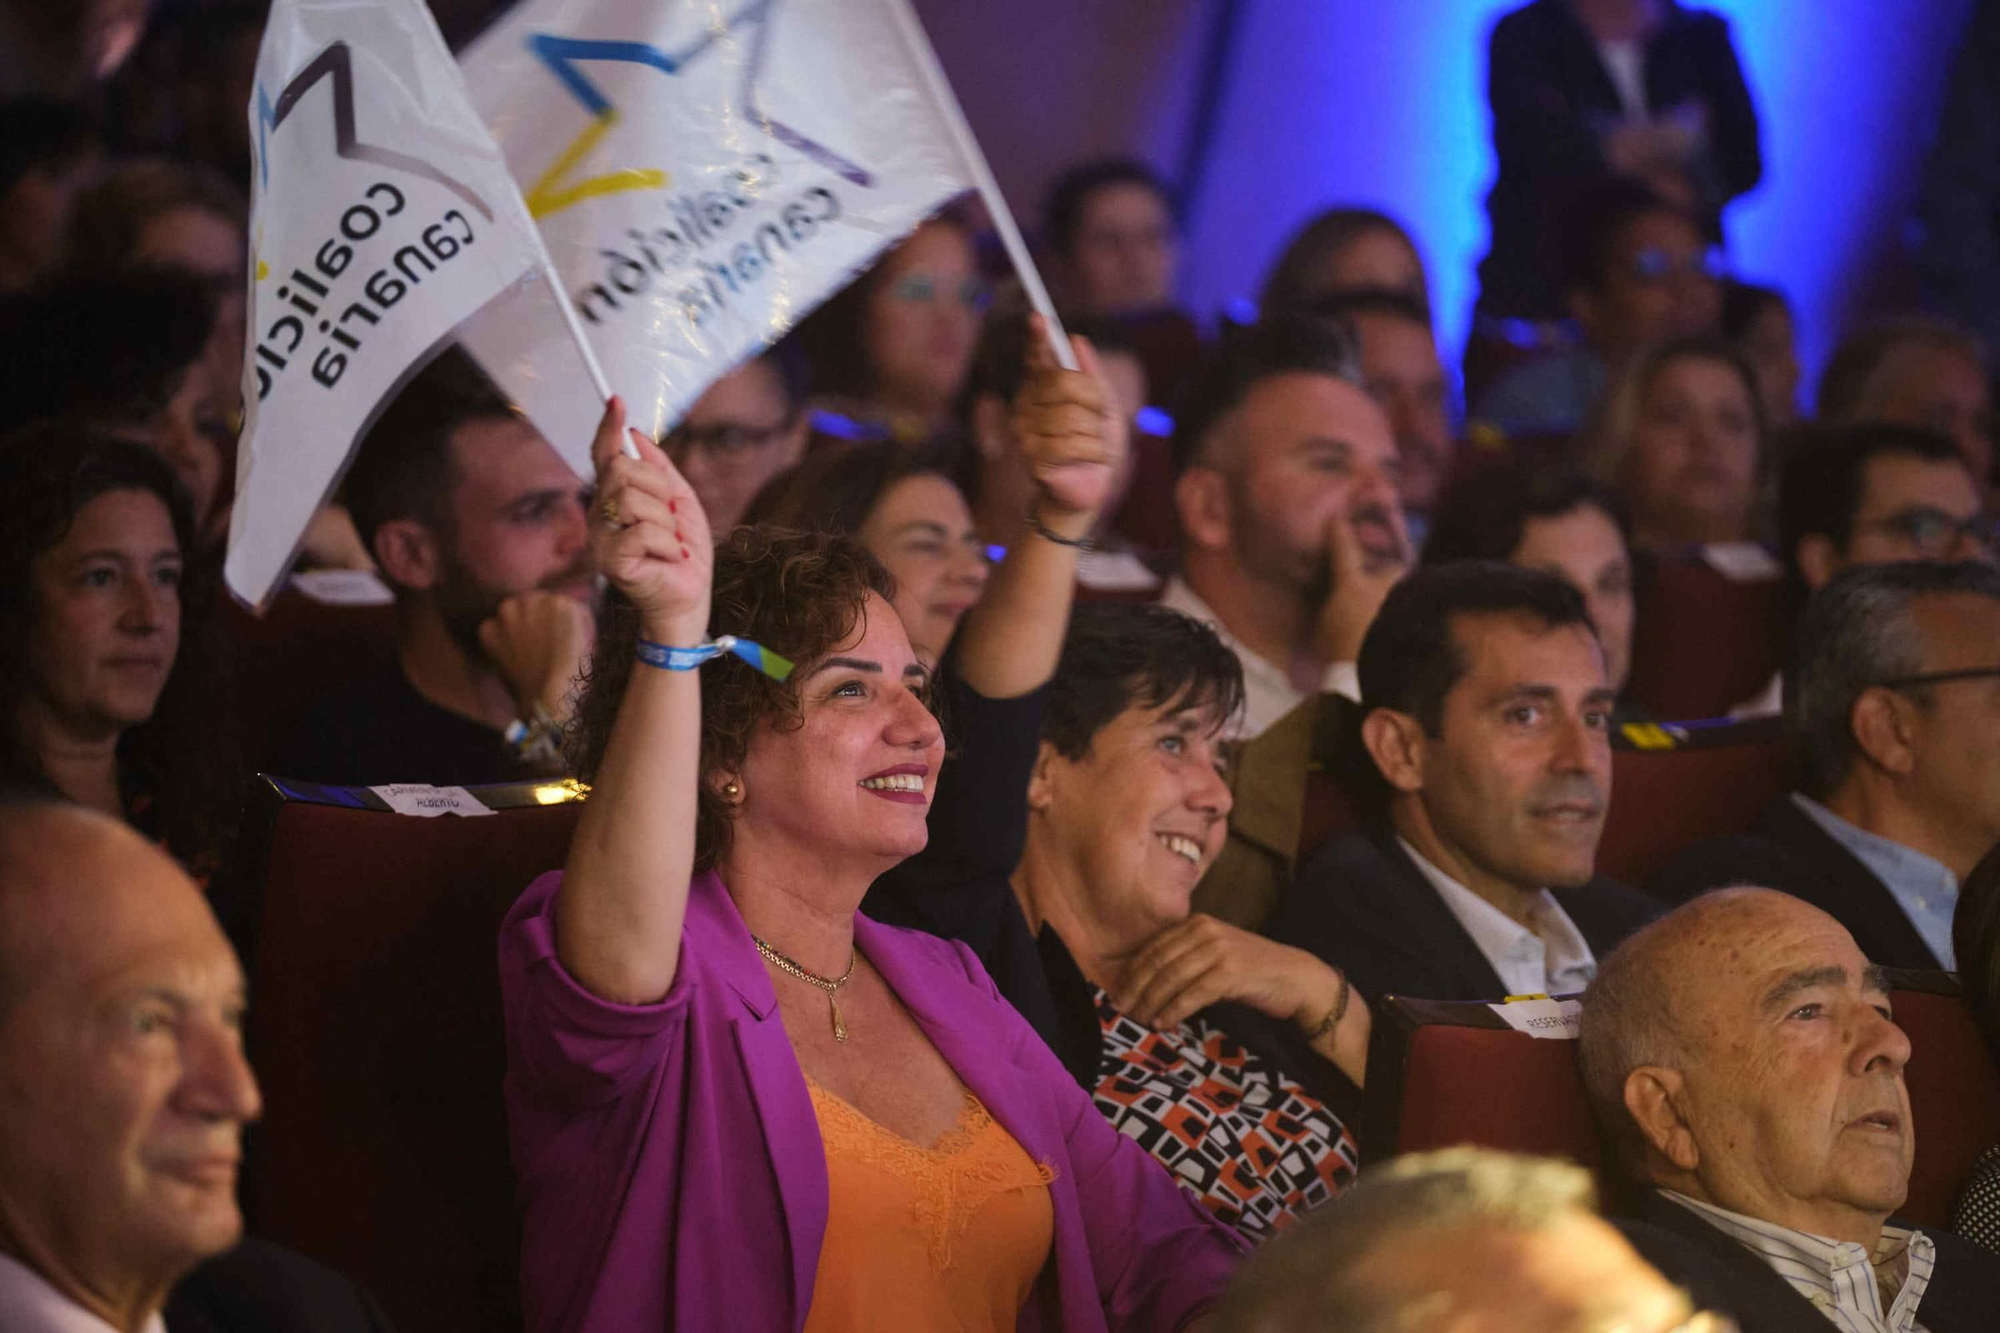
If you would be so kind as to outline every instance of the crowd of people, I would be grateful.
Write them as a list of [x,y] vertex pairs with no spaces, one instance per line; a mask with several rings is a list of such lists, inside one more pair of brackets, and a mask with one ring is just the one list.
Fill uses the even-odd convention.
[[[447,346],[384,403],[300,545],[300,570],[339,572],[392,607],[393,639],[329,664],[332,686],[263,730],[236,701],[245,615],[221,594],[245,353],[246,144],[214,106],[241,93],[261,7],[199,4],[141,40],[146,7],[108,0],[71,19],[0,3],[0,12],[0,926],[0,1328],[25,1333],[388,1329],[366,1281],[245,1233],[237,1170],[263,1101],[246,1055],[244,966],[261,893],[243,822],[253,774],[347,789],[573,780],[584,791],[565,866],[525,884],[497,939],[523,1314],[529,1329],[1597,1330],[1957,1333],[2000,1325],[2000,1143],[1971,1170],[1951,1229],[1900,1220],[1918,1142],[1885,968],[1957,973],[1967,1011],[2000,1061],[2000,576],[1989,345],[1944,313],[1894,312],[1847,330],[1806,402],[1785,295],[1731,270],[1723,217],[1762,174],[1755,106],[1722,19],[1671,0],[1532,0],[1492,29],[1493,239],[1462,367],[1441,355],[1423,253],[1401,220],[1354,202],[1305,218],[1269,266],[1256,318],[1209,321],[1175,303],[1182,261],[1175,189],[1138,160],[1088,161],[1060,175],[1033,227],[1077,368],[1059,365],[1055,330],[995,263],[973,200],[930,218],[782,340],[724,374],[656,441],[608,401],[583,479],[460,347]],[[1376,1021],[1397,998],[1481,1003],[1580,995],[1578,1071],[1608,1157],[1601,1170],[1471,1148],[1400,1156],[1363,1112]],[[1781,728],[1790,756],[1781,796],[1674,846],[1645,884],[1600,869],[1620,737],[1694,726]],[[1667,716],[1633,684],[1653,582],[1686,566],[1773,587],[1781,654],[1709,720]],[[1307,836],[1327,791],[1342,816]]]

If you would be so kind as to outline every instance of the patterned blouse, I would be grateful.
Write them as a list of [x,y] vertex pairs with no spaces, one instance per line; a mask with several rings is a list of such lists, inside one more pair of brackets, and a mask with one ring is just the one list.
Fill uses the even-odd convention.
[[1341,1192],[1353,1180],[1359,1163],[1356,1142],[1339,1119],[1300,1084],[1197,1017],[1169,1031],[1157,1031],[1126,1017],[1100,988],[1094,995],[1103,1039],[1094,1103],[1118,1130],[1147,1149],[1223,1221],[1253,1241],[1262,1241]]

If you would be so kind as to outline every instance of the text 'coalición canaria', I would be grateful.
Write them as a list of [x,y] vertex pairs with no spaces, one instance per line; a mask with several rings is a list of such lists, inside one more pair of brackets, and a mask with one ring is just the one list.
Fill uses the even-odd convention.
[[474,241],[474,226],[456,207],[422,230],[417,242],[403,244],[363,282],[360,293],[341,308],[333,290],[354,259],[356,250],[381,232],[385,219],[399,217],[407,206],[404,194],[392,184],[377,181],[364,192],[363,200],[342,212],[336,233],[321,244],[310,267],[294,267],[277,288],[276,298],[290,307],[263,331],[254,349],[260,402],[268,396],[277,376],[296,359],[312,328],[329,341],[312,353],[311,377],[323,387],[334,388],[346,370],[350,353],[359,353],[371,328],[415,287]]

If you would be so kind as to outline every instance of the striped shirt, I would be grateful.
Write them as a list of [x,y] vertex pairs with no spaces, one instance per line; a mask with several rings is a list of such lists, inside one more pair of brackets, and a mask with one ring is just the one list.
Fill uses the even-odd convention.
[[1917,1319],[1917,1308],[1931,1278],[1935,1261],[1935,1244],[1920,1231],[1885,1225],[1872,1258],[1857,1243],[1838,1241],[1747,1217],[1665,1189],[1659,1192],[1750,1249],[1838,1328],[1848,1333],[1928,1333]]

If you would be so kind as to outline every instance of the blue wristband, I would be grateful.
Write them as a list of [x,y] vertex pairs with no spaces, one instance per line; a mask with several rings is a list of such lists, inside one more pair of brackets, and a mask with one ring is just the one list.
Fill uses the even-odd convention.
[[751,641],[724,634],[714,641],[687,647],[673,647],[642,638],[637,641],[636,652],[639,661],[657,668],[673,671],[689,671],[714,658],[725,655],[734,656],[774,679],[785,680],[791,673],[795,666],[787,659]]

